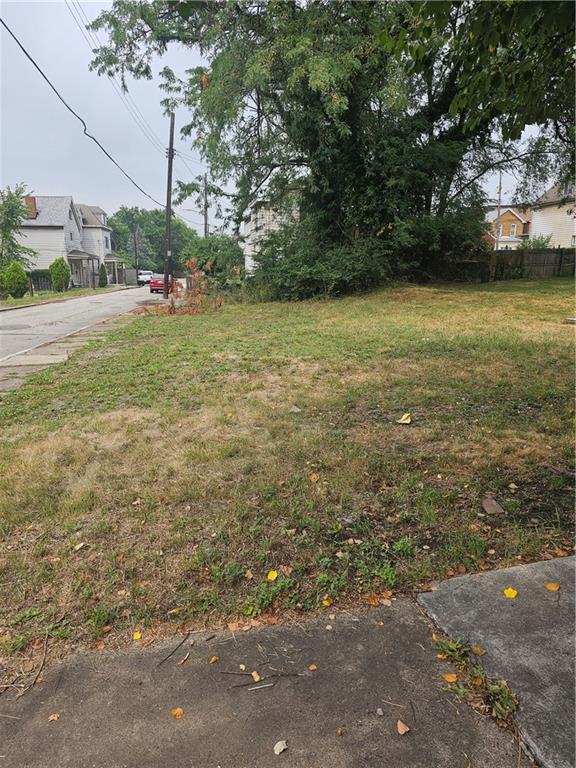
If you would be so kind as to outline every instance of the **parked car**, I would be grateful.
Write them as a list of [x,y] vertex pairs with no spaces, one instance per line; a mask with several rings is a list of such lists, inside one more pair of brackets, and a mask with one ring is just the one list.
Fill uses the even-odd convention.
[[137,278],[138,285],[142,286],[150,283],[150,281],[153,275],[153,271],[143,270],[139,270]]
[[[150,293],[164,293],[164,275],[160,274],[153,274],[151,278],[149,283],[150,289]],[[168,292],[171,293],[173,292],[173,279],[170,275],[168,285]]]

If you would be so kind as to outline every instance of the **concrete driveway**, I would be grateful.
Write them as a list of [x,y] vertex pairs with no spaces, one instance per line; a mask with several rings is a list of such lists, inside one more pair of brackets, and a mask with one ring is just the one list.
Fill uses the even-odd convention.
[[67,301],[22,308],[0,313],[0,362],[58,338],[81,330],[129,311],[145,303],[163,301],[158,295],[152,296],[146,287],[75,298]]

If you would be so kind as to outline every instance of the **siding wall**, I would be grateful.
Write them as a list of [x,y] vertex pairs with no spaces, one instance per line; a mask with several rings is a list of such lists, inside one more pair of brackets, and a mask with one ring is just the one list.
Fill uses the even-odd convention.
[[72,250],[82,250],[82,234],[75,217],[74,214],[71,219],[68,217],[64,226],[66,251],[67,253]]
[[553,205],[533,210],[533,215],[530,232],[530,237],[545,236],[551,235],[551,247],[558,247],[567,248],[574,247],[573,237],[576,233],[575,222],[573,214],[574,203],[561,205],[560,207]]
[[30,256],[31,269],[48,269],[51,263],[56,259],[65,255],[71,249],[65,246],[64,231],[62,228],[52,227],[25,227],[18,236],[18,239],[21,244],[32,249],[36,252],[36,258]]
[[286,224],[298,220],[298,210],[295,206],[291,211],[277,211],[268,207],[260,206],[252,211],[250,218],[244,225],[243,240],[241,244],[245,258],[245,269],[248,274],[253,272],[255,265],[253,256],[259,251],[259,244],[274,232],[283,228]]
[[[111,253],[110,242],[110,235],[109,231],[103,228],[91,227],[83,227],[83,233],[82,237],[83,249],[88,253],[96,255],[100,262]],[[106,247],[106,237],[108,237],[108,247]]]

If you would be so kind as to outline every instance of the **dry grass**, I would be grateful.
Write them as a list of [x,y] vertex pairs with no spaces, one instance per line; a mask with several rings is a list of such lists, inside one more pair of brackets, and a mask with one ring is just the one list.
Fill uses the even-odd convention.
[[[66,363],[38,374],[3,400],[0,493],[0,646],[14,662],[47,634],[52,646],[106,639],[111,644],[137,628],[156,632],[163,626],[222,621],[231,616],[315,609],[326,595],[337,601],[350,601],[376,589],[413,589],[432,578],[570,552],[572,425],[572,329],[561,322],[571,311],[571,283],[562,280],[497,286],[405,287],[338,301],[284,305],[227,305],[219,312],[197,317],[141,317],[73,355]],[[505,511],[494,519],[483,514],[481,499],[487,492],[496,497]],[[405,410],[414,416],[410,427],[395,423]],[[284,568],[276,582],[266,581],[267,570]]]

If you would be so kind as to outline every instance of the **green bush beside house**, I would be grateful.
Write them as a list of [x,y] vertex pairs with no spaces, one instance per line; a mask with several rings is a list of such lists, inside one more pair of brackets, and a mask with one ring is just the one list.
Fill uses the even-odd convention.
[[50,265],[49,270],[53,291],[62,292],[68,289],[71,275],[69,266],[63,257],[59,257]]
[[99,274],[98,287],[103,288],[108,285],[108,277],[105,265],[104,263],[101,263],[99,270]]
[[0,288],[3,293],[7,293],[14,298],[20,298],[24,296],[28,289],[28,277],[22,265],[16,261],[12,261],[0,274]]

